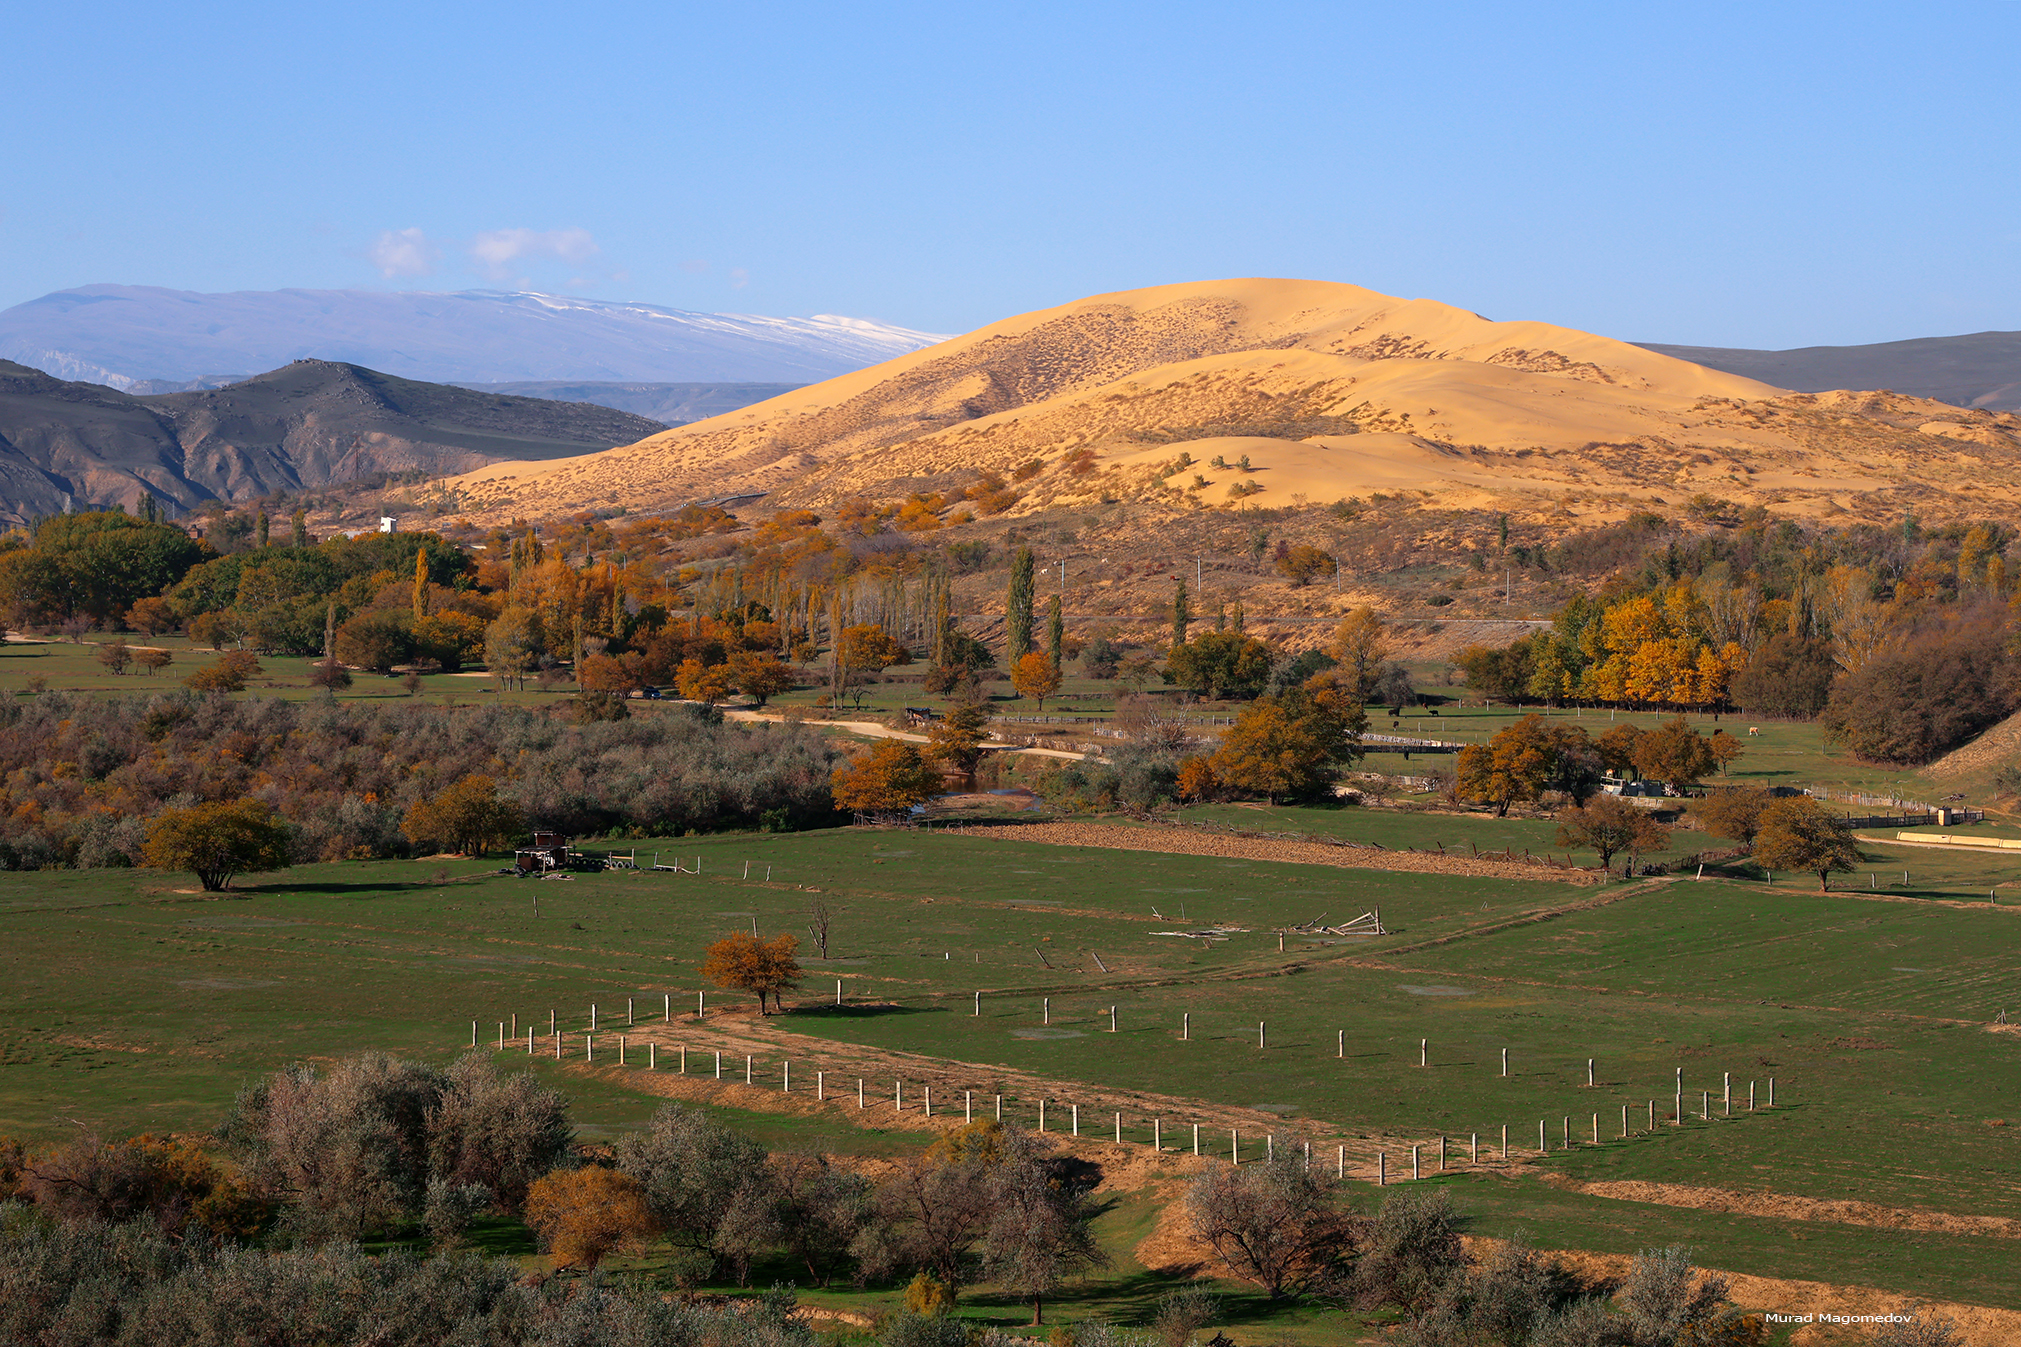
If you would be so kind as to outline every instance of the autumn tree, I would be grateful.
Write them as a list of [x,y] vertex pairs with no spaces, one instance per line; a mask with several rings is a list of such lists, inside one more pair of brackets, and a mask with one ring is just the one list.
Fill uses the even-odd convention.
[[1335,559],[1323,549],[1305,544],[1286,546],[1274,559],[1275,567],[1290,579],[1294,587],[1302,587],[1311,583],[1316,579],[1331,577],[1338,571]]
[[1773,798],[1767,791],[1744,789],[1723,789],[1714,791],[1696,806],[1695,811],[1700,827],[1711,835],[1737,842],[1744,848],[1751,848],[1761,825],[1761,817]]
[[96,654],[96,659],[112,674],[116,676],[122,675],[133,659],[133,653],[127,642],[120,638],[115,638],[104,643]]
[[1667,840],[1669,831],[1646,810],[1628,804],[1615,795],[1597,795],[1585,805],[1560,810],[1557,844],[1568,848],[1592,850],[1598,855],[1603,871],[1609,870],[1613,856],[1625,852],[1635,856],[1644,851],[1659,849]]
[[471,774],[411,806],[402,820],[402,832],[416,845],[431,843],[472,856],[482,856],[493,844],[503,842],[520,832],[525,824],[515,805],[498,797],[494,780],[486,775]]
[[184,684],[193,691],[230,693],[244,690],[249,678],[262,675],[265,671],[251,651],[231,651],[224,653],[217,662],[196,671],[184,679]]
[[1336,667],[1351,684],[1355,701],[1364,705],[1372,699],[1374,688],[1392,648],[1382,619],[1372,608],[1365,606],[1352,610],[1336,628],[1326,647],[1326,653],[1336,661]]
[[1548,789],[1562,789],[1577,796],[1589,789],[1598,764],[1584,731],[1575,726],[1556,725],[1532,714],[1498,732],[1487,745],[1473,744],[1461,750],[1456,763],[1457,789],[1462,799],[1495,806],[1498,818],[1506,816],[1512,804],[1537,800]]
[[617,1251],[641,1247],[659,1230],[640,1183],[626,1173],[599,1166],[587,1166],[578,1169],[553,1171],[532,1184],[527,1197],[524,1219],[561,1266],[593,1271],[607,1254]]
[[174,630],[176,625],[174,610],[167,599],[159,596],[148,596],[136,600],[126,613],[125,622],[134,630],[149,638]]
[[1693,785],[1712,771],[1717,761],[1712,747],[1706,738],[1688,726],[1682,716],[1678,716],[1641,735],[1634,746],[1634,766],[1643,777],[1678,787]]
[[526,607],[507,605],[486,629],[484,648],[485,662],[490,673],[501,685],[523,687],[526,678],[534,669],[545,648],[544,628],[539,614]]
[[1213,777],[1229,789],[1262,795],[1270,800],[1311,794],[1331,786],[1339,766],[1360,756],[1365,719],[1356,707],[1350,715],[1299,687],[1259,698],[1241,713],[1210,760]]
[[790,690],[795,683],[792,669],[774,655],[755,651],[743,651],[731,655],[728,665],[730,680],[737,690],[752,698],[757,705],[764,706],[771,697]]
[[989,735],[987,711],[980,703],[964,702],[955,706],[929,727],[927,756],[966,776],[972,776],[983,754]]
[[236,874],[275,870],[290,864],[290,831],[286,822],[262,801],[246,798],[233,801],[201,804],[182,809],[166,809],[149,824],[142,852],[146,864],[157,869],[190,871],[196,875],[204,892],[216,892],[227,888]]
[[1058,690],[1062,682],[1059,666],[1045,652],[1034,650],[1027,653],[1014,664],[1011,674],[1013,685],[1021,696],[1035,700],[1042,712],[1044,700]]
[[134,652],[135,661],[144,669],[151,673],[156,673],[173,663],[173,655],[171,651],[156,647],[142,647]]
[[344,663],[384,674],[413,657],[415,645],[412,614],[404,609],[378,609],[356,614],[338,627],[334,646],[336,657]]
[[1645,733],[1640,727],[1626,723],[1616,725],[1603,732],[1594,743],[1604,768],[1618,776],[1633,777],[1637,770],[1635,765],[1639,744]]
[[873,622],[844,627],[831,652],[831,697],[838,699],[853,686],[859,685],[866,675],[909,662],[911,654],[880,625]]
[[900,740],[882,740],[864,757],[836,768],[831,777],[831,790],[836,807],[872,817],[902,815],[943,789],[939,775],[924,760],[916,746]]
[[735,932],[708,946],[701,972],[720,987],[748,992],[759,999],[761,1015],[769,1013],[766,1008],[768,999],[783,1012],[782,993],[798,985],[804,976],[795,956],[799,939],[791,934],[783,934],[770,941],[761,941],[747,932]]
[[1827,892],[1831,873],[1852,871],[1862,858],[1848,822],[1807,795],[1774,800],[1762,810],[1752,852],[1755,861],[1767,869],[1811,872],[1819,876],[1820,892]]
[[1709,750],[1722,776],[1727,775],[1731,765],[1745,755],[1745,749],[1740,740],[1723,729],[1718,729],[1706,740]]
[[734,677],[731,667],[726,664],[705,665],[700,659],[690,658],[682,662],[676,672],[675,681],[677,691],[684,698],[711,706],[727,698],[734,686]]

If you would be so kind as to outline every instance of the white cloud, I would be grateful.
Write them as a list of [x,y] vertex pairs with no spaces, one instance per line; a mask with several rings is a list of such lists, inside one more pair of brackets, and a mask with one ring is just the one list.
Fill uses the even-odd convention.
[[731,288],[740,290],[748,284],[749,274],[745,268],[734,268],[729,273]]
[[383,231],[368,251],[368,260],[387,279],[424,276],[432,272],[440,258],[440,248],[429,240],[420,228]]
[[602,251],[589,232],[581,227],[554,230],[504,229],[479,233],[470,245],[471,256],[492,279],[501,281],[513,273],[515,263],[531,259],[552,258],[579,268]]

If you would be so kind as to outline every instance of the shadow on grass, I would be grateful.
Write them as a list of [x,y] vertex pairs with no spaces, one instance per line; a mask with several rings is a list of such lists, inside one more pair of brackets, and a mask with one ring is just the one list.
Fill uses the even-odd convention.
[[798,1006],[787,1009],[783,1013],[786,1017],[874,1018],[939,1012],[940,1008],[910,1006],[893,1003],[873,1003],[869,1004],[826,1004],[815,1006]]

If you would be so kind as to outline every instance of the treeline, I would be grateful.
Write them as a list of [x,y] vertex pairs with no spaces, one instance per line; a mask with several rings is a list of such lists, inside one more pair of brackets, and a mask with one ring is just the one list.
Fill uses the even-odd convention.
[[205,802],[254,801],[275,811],[291,830],[291,855],[302,861],[395,856],[462,843],[450,825],[415,827],[461,783],[479,778],[495,786],[517,826],[488,829],[494,841],[535,826],[580,836],[622,831],[665,835],[735,826],[793,828],[829,815],[831,752],[814,733],[790,726],[741,727],[702,707],[671,707],[652,717],[587,722],[549,710],[499,706],[451,709],[418,702],[297,702],[172,692],[141,698],[96,699],[54,691],[31,698],[0,697],[0,865],[19,869],[140,864],[150,819]]
[[1700,573],[1664,577],[1659,587],[1617,589],[1598,598],[1575,597],[1560,610],[1549,630],[1537,631],[1502,649],[1470,648],[1457,658],[1472,689],[1497,700],[1710,710],[1737,708],[1765,717],[1823,720],[1828,735],[1866,760],[1914,766],[1956,746],[2021,706],[2021,597],[2006,573],[2006,532],[1980,525],[1954,541],[1856,530],[1813,542],[1800,558],[1772,547],[1751,558],[1772,568],[1735,573],[1708,538],[1700,550],[1675,557],[1679,566],[1703,563]]
[[[1007,1347],[1016,1340],[950,1313],[978,1285],[1023,1301],[1040,1324],[1046,1302],[1109,1261],[1092,1230],[1102,1169],[1048,1137],[989,1120],[951,1129],[873,1178],[818,1154],[773,1154],[700,1111],[671,1105],[608,1148],[576,1145],[562,1098],[474,1053],[445,1070],[376,1055],[281,1071],[247,1086],[213,1138],[79,1139],[40,1153],[0,1141],[0,1334],[6,1341],[133,1345],[238,1342],[563,1344],[596,1341],[675,1347],[795,1347],[812,1342],[790,1289],[714,1303],[689,1293],[706,1284],[750,1284],[756,1271],[813,1283],[904,1286],[904,1305],[872,1330],[885,1347]],[[1406,1347],[1677,1347],[1764,1342],[1766,1323],[1733,1307],[1723,1277],[1700,1274],[1683,1248],[1643,1251],[1619,1287],[1595,1294],[1518,1236],[1471,1257],[1446,1190],[1397,1188],[1369,1215],[1353,1211],[1342,1184],[1289,1137],[1264,1162],[1202,1169],[1179,1198],[1183,1227],[1210,1256],[1212,1269],[1268,1302],[1383,1313]],[[1090,1320],[1070,1329],[1083,1347],[1185,1347],[1224,1313],[1205,1287],[1179,1285],[1157,1302],[1149,1333]],[[522,1220],[563,1275],[523,1275],[516,1262],[462,1253],[479,1219]],[[1874,1343],[1952,1342],[1943,1320],[1888,1327]],[[434,1254],[364,1255],[352,1241],[362,1236],[425,1241]],[[599,1265],[615,1252],[658,1255],[651,1272],[604,1277]]]

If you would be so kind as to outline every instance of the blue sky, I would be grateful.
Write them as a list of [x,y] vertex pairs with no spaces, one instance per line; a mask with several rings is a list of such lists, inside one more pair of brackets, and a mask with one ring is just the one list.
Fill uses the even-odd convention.
[[2021,328],[2021,144],[2012,87],[2021,5],[1029,4],[1025,5],[156,4],[16,7],[9,15],[8,133],[0,147],[0,306],[93,281],[194,289],[522,287],[721,311],[851,315],[952,332],[1096,292],[1231,275],[1320,277],[1638,340],[1777,347]]

